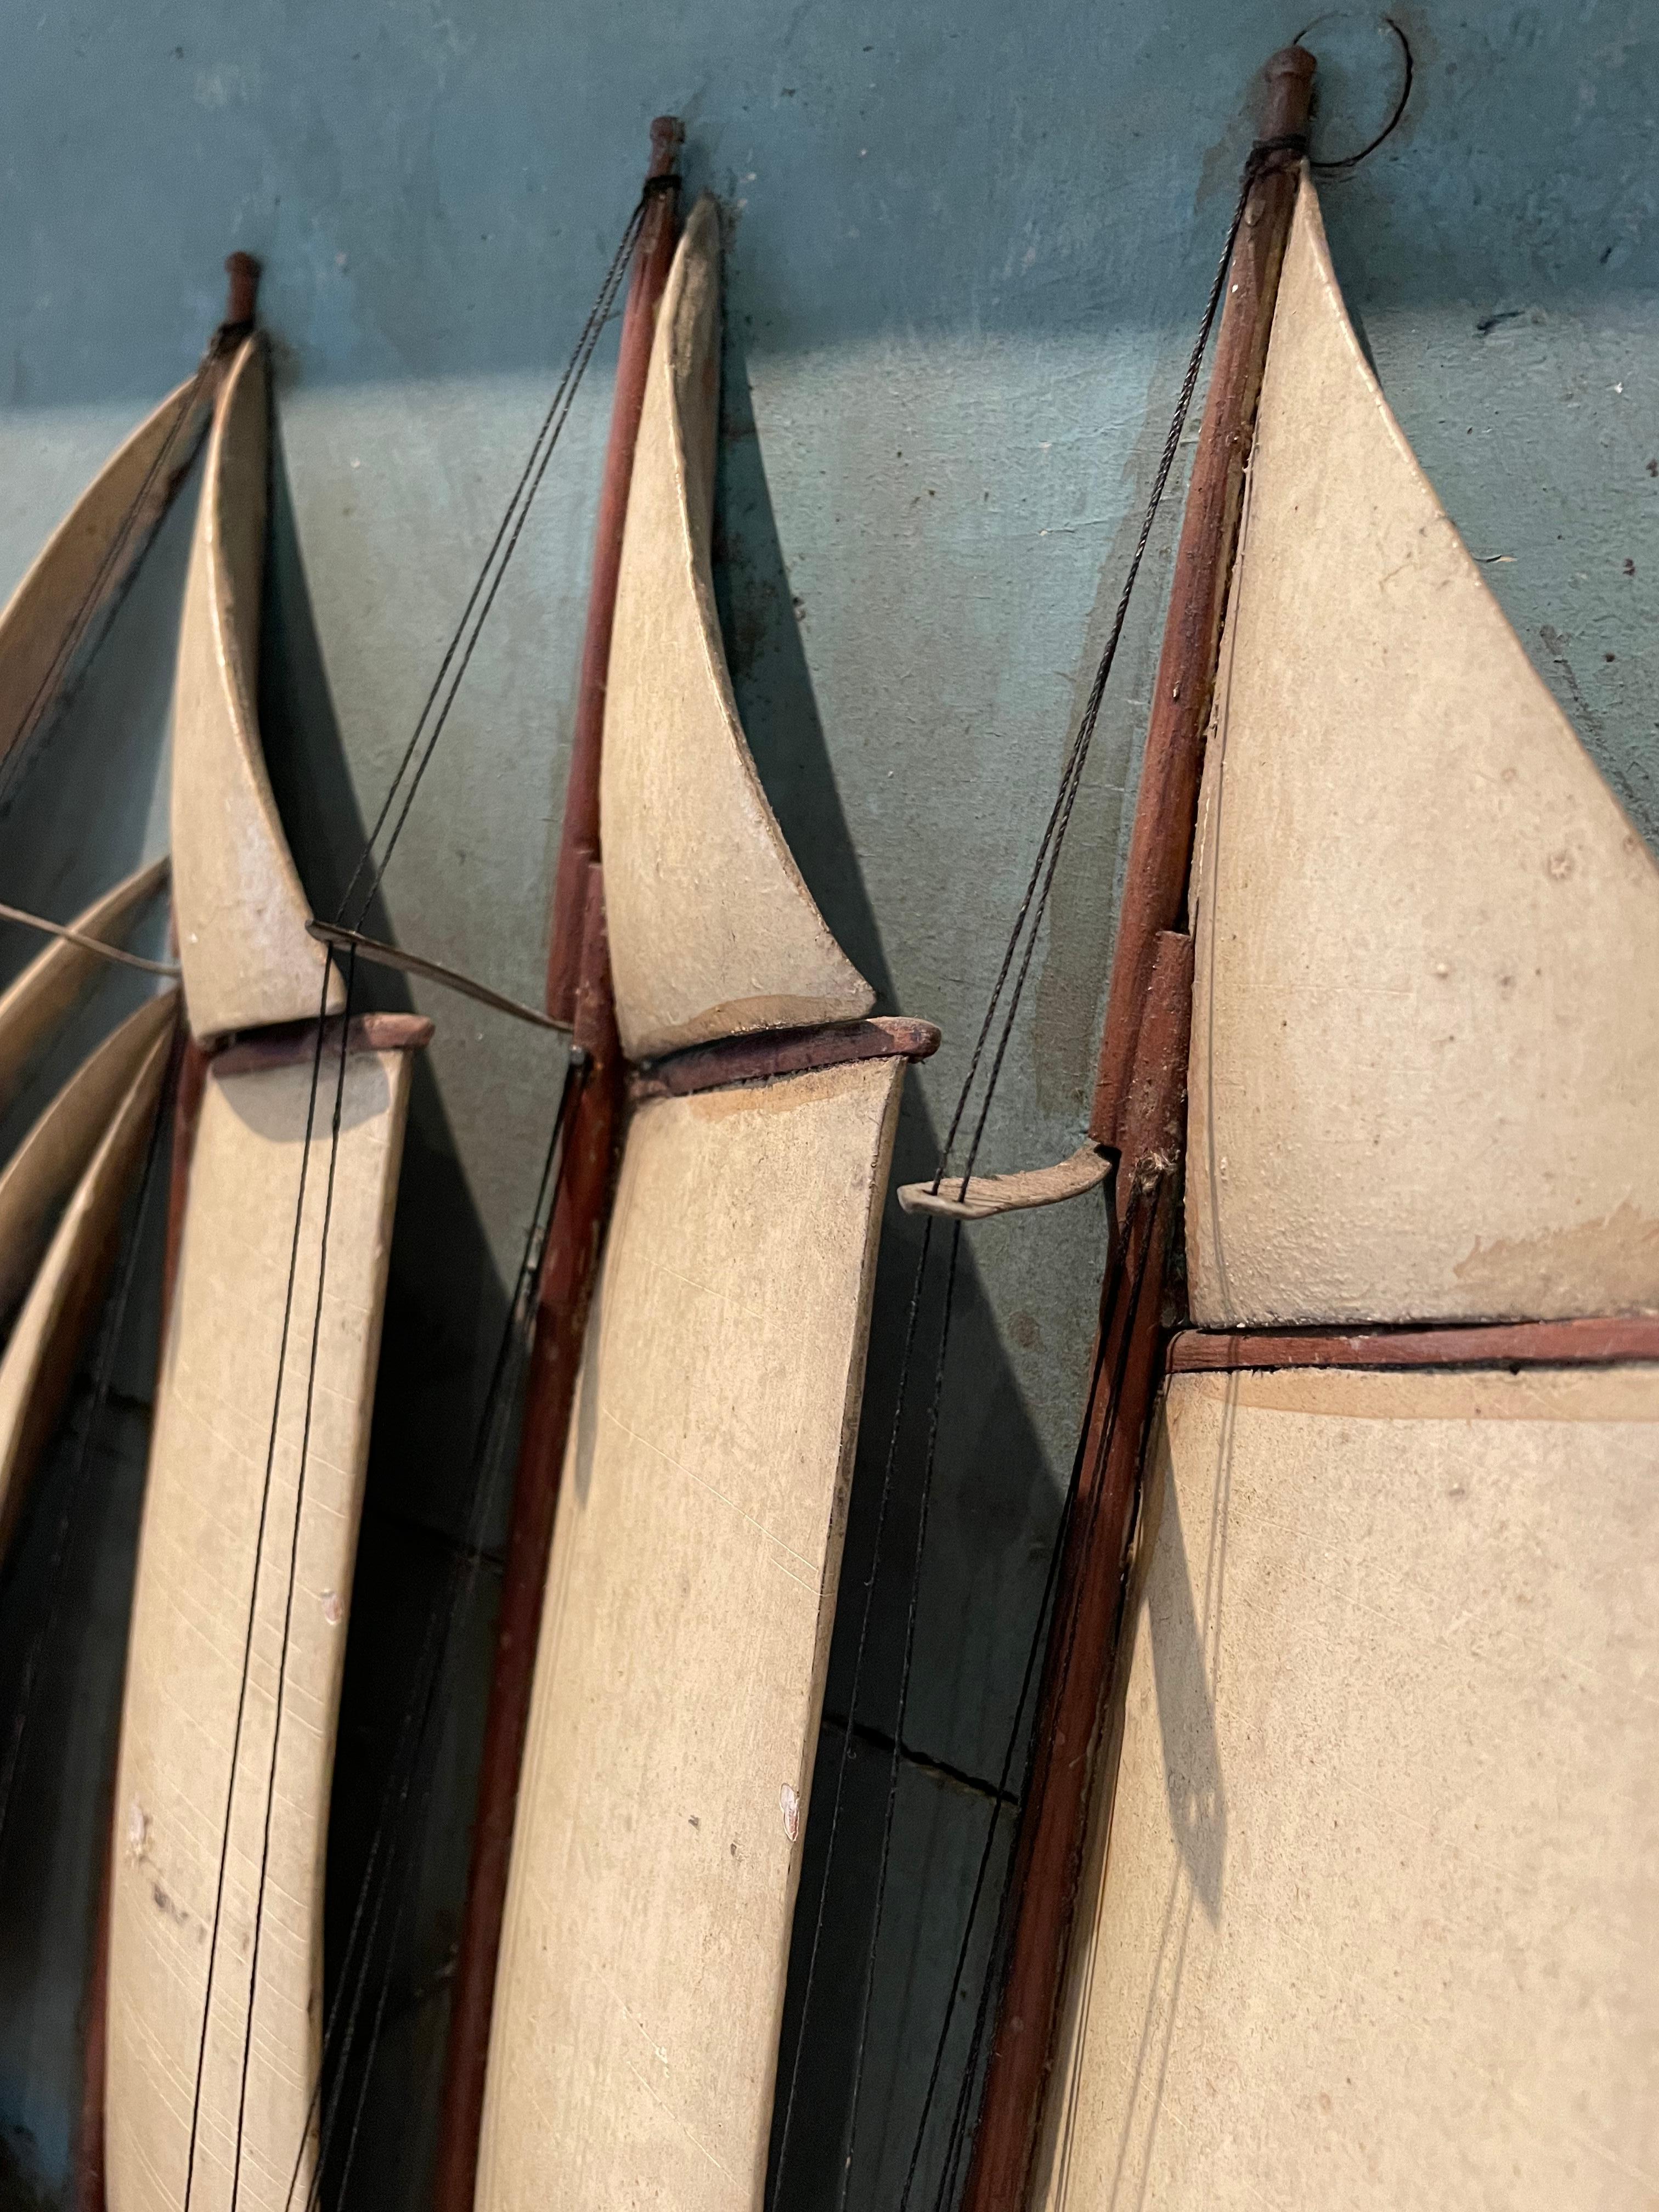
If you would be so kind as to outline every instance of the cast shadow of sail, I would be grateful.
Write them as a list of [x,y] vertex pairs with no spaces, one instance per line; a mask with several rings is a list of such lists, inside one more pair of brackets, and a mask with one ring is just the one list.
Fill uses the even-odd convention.
[[[365,1498],[343,1689],[328,1842],[322,2131],[324,2202],[369,2206],[423,2202],[432,2154],[450,1956],[465,1887],[473,1800],[499,1584],[499,1525],[484,1530],[485,1559],[468,1543],[477,1429],[509,1303],[461,1168],[453,1133],[425,1054],[416,1056],[394,1225]],[[279,416],[274,432],[259,712],[272,787],[313,912],[334,915],[350,884],[369,829],[350,781],[320,646],[283,457]],[[401,974],[358,963],[353,1002],[362,1009],[407,1010],[410,997]],[[430,1724],[414,1717],[434,1660],[433,1636],[447,1632]],[[391,934],[378,890],[361,925],[371,935]]]
[[[967,1239],[958,1265],[951,1342],[951,1386],[941,1422],[908,1711],[959,1717],[958,1741],[905,1746],[879,1941],[871,1957],[875,1899],[920,1508],[927,1417],[942,1308],[943,1267],[930,1267],[916,1325],[916,1353],[899,1416],[902,1353],[922,1228],[890,1200],[884,1217],[855,1469],[785,2008],[770,2183],[778,2212],[832,2205],[848,2140],[866,1967],[872,1982],[851,2202],[889,2165],[921,2104],[938,2027],[951,2014],[957,1945],[994,1795],[974,1769],[980,1745],[1012,1717],[1058,1497],[1006,1357]],[[740,718],[783,835],[831,931],[876,992],[876,1012],[927,1013],[927,1007],[896,1007],[890,970],[836,785],[806,666],[753,419],[745,365],[727,324],[714,561],[717,596]],[[939,1133],[914,1078],[902,1091],[893,1182],[930,1176],[937,1164]],[[828,1849],[863,1610],[896,1416],[901,1419],[833,1856]],[[779,2145],[792,2080],[799,2081],[781,2168]],[[1004,1630],[988,1659],[980,1639],[997,1612]],[[940,1588],[968,1561],[969,1586]],[[821,1911],[823,1928],[816,1972],[811,1963]]]

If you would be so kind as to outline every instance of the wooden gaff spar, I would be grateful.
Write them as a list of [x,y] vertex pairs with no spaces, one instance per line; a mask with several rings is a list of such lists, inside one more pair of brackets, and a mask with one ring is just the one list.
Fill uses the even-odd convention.
[[[1181,547],[1127,874],[1093,1135],[1119,1150],[1119,1213],[1138,1296],[1115,1308],[1104,1360],[1117,1390],[1092,1410],[1067,1536],[1010,1897],[1014,1909],[965,2203],[977,2212],[1140,2204],[1393,2207],[1415,2202],[1637,2206],[1650,2196],[1659,2001],[1645,1965],[1659,1894],[1659,1794],[1650,1717],[1659,1524],[1659,872],[1528,662],[1390,416],[1342,307],[1309,173],[1259,174],[1240,233]],[[1161,1394],[1163,1263],[1183,1151],[1191,1330],[1175,1338]],[[1276,139],[1302,133],[1311,58],[1279,56]],[[1146,1485],[1127,1616],[1125,1559],[1144,1445]]]
[[586,1333],[547,1581],[493,2015],[476,2203],[480,2209],[757,2207],[761,2200],[788,1942],[856,1422],[876,1239],[903,1062],[937,1044],[929,1024],[866,1020],[872,994],[826,930],[769,811],[738,720],[714,609],[709,563],[718,398],[719,227],[706,199],[689,219],[655,324],[628,507],[605,704],[599,815],[605,902],[622,1051],[636,1067],[617,1194]]
[[173,730],[173,836],[175,909],[188,1021],[208,1056],[164,1349],[131,1632],[115,1805],[107,1973],[106,2185],[111,2212],[220,2212],[309,2201],[320,2039],[323,1868],[333,1743],[391,1227],[413,1053],[431,1034],[427,1021],[384,1014],[342,1022],[340,983],[305,930],[310,918],[264,769],[255,709],[270,407],[263,342],[253,333],[239,343],[217,396],[181,629]]

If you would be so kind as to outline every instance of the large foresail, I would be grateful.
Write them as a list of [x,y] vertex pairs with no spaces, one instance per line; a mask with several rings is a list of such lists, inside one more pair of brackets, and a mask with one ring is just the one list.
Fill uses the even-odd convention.
[[873,994],[826,929],[766,800],[738,717],[714,605],[710,562],[719,393],[720,246],[718,211],[708,198],[692,210],[659,313],[636,453],[618,586],[602,771],[607,917],[622,1042],[635,1060],[744,1030],[854,1018],[868,1012]]
[[1391,416],[1347,322],[1304,177],[1279,294],[1206,766],[1197,891],[1186,1228],[1195,1330],[1177,1338],[1149,1463],[1118,1699],[1104,1715],[1109,1782],[1097,1804],[1036,2200],[1058,2212],[1118,2202],[1384,2209],[1446,2197],[1539,2212],[1568,2203],[1631,2209],[1651,2202],[1659,2001],[1644,1963],[1659,1904],[1659,1778],[1651,1747],[1659,1490],[1659,871],[1528,663]]
[[268,439],[264,349],[257,336],[243,343],[218,397],[181,630],[173,725],[173,882],[186,1011],[194,1038],[215,1049],[205,1075],[193,1157],[174,1158],[189,1186],[166,1334],[130,1637],[115,1808],[107,1952],[106,2149],[110,2212],[269,2212],[310,2199],[315,2174],[321,2046],[323,1880],[334,1737],[393,1210],[414,1051],[431,1026],[408,1015],[323,1020],[324,960],[264,772],[256,710]]
[[635,2201],[706,2208],[760,2205],[792,1913],[837,1569],[878,1220],[902,1064],[887,1060],[643,1106],[630,1131],[573,1425],[541,1643],[498,1988],[478,2203],[521,2212],[544,2203],[550,2177],[569,2212]]
[[[393,1202],[416,1024],[370,1017],[351,1036],[342,1072],[338,1030],[325,1039],[324,1112],[313,1115],[313,1045],[264,1065],[254,1045],[212,1063],[203,1103],[151,1456],[130,1650],[113,1839],[107,2075],[108,2193],[112,2212],[221,2212],[232,2203],[267,2212],[308,2199],[318,2115],[313,2096],[321,2047],[322,1886],[333,1746]],[[337,1082],[341,1134],[330,1143]]]
[[[867,1057],[869,994],[819,917],[767,805],[736,718],[708,579],[718,358],[717,228],[706,202],[689,221],[658,321],[624,542],[605,732],[600,842],[620,1024],[631,1058],[698,1046],[636,1091],[569,1435],[537,1666],[495,2005],[477,2199],[481,2212],[539,2212],[552,2192],[567,2212],[605,2212],[630,2203],[757,2212],[762,2199],[785,1978],[859,1402],[876,1243],[902,1066]],[[807,1042],[757,1040],[755,1032],[816,1024]]]
[[1659,1308],[1659,869],[1533,667],[1394,420],[1344,310],[1311,183],[1304,183],[1281,281],[1208,756],[1198,884],[1188,1232],[1194,1317],[1202,1323],[1556,1316]]

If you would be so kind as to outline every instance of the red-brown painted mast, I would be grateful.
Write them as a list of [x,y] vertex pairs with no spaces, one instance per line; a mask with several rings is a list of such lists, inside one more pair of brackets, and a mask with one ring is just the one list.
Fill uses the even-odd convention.
[[[106,2141],[105,2099],[107,2044],[108,1960],[112,1874],[111,1808],[106,1801],[104,1826],[106,1839],[83,2017],[82,2094],[74,2175],[74,2212],[106,2212]],[[191,1034],[181,996],[170,1085],[173,1114],[158,1349],[157,1401],[166,1358],[167,1334],[187,1202],[190,1170],[205,1085],[209,1056]],[[226,258],[227,301],[224,316],[210,349],[221,370],[255,320],[261,264],[254,257],[239,249]],[[174,957],[177,951],[176,923],[172,933]]]
[[1037,1708],[1032,1778],[1015,1844],[1014,1912],[963,2212],[1024,2212],[1038,2144],[1096,1777],[1097,1731],[1114,1673],[1133,1507],[1161,1362],[1165,1261],[1178,1200],[1191,1000],[1192,945],[1184,929],[1197,797],[1249,455],[1279,280],[1297,185],[1296,148],[1306,133],[1315,62],[1295,46],[1269,61],[1263,140],[1293,142],[1262,158],[1238,229],[1177,556],[1128,859],[1090,1135],[1121,1149],[1116,1203],[1124,1245],[1118,1299],[1103,1310],[1097,1384],[1062,1553],[1054,1619]]
[[655,320],[678,240],[678,206],[674,167],[684,131],[674,118],[653,121],[647,198],[622,329],[611,431],[602,489],[559,866],[553,894],[547,999],[549,1014],[573,1024],[578,1066],[539,1284],[469,1869],[453,1982],[434,2203],[434,2212],[472,2212],[490,2027],[515,1810],[558,1490],[588,1308],[611,1191],[623,1107],[625,1070],[615,1021],[599,860],[599,785],[606,681],[628,496]]

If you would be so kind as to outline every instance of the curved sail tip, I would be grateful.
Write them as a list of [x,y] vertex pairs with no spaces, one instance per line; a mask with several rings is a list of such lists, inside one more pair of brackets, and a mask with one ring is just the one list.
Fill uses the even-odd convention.
[[944,1176],[933,1181],[901,1185],[896,1194],[902,1211],[960,1221],[974,1221],[1011,1212],[1025,1211],[1066,1201],[1099,1188],[1111,1175],[1119,1158],[1115,1149],[1087,1142],[1066,1160],[1047,1168],[993,1176]]

